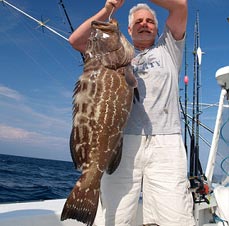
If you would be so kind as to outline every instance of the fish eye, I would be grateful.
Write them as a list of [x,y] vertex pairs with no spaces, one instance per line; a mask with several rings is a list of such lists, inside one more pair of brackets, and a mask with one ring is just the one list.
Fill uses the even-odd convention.
[[102,37],[105,38],[105,39],[110,37],[110,35],[108,33],[104,32],[103,33]]

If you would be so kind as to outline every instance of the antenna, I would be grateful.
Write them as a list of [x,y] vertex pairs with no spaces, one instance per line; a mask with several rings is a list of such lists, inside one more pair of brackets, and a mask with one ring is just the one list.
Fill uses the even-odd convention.
[[53,29],[45,24],[45,22],[40,21],[28,14],[15,6],[4,0],[0,0],[1,1],[11,7],[24,15],[29,18],[38,23],[40,27],[41,26],[44,27],[49,30],[53,33],[57,35],[67,41],[68,41],[68,39]]

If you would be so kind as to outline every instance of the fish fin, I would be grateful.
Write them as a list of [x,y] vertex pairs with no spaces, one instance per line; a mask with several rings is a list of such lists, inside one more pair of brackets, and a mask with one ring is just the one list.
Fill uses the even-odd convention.
[[125,79],[128,85],[134,88],[136,88],[138,83],[136,78],[135,77],[133,73],[133,70],[131,66],[129,65],[125,67]]
[[113,152],[113,154],[111,158],[110,162],[106,171],[108,175],[109,174],[112,174],[118,167],[120,163],[122,154],[123,138],[121,138],[119,143],[118,145]]
[[140,95],[138,89],[139,88],[134,88],[134,97],[133,102],[136,103],[136,99],[139,103],[140,101]]
[[88,164],[90,160],[88,157],[88,153],[89,152],[85,151],[89,149],[89,144],[85,142],[82,144],[81,140],[80,142],[79,132],[78,128],[74,126],[73,126],[70,137],[69,146],[70,144],[70,151],[73,162],[76,169],[81,170],[84,164]]
[[73,103],[72,101],[73,107],[73,115],[72,113],[73,117],[74,118],[77,112],[77,108],[76,110],[74,102],[75,97],[80,90],[81,88],[81,82],[79,79],[75,84],[75,86],[73,92]]
[[74,138],[73,129],[72,129],[70,137],[69,145],[70,147],[70,151],[73,162],[76,169],[81,167],[77,166],[77,162],[78,162],[75,156],[74,151],[75,151],[74,148]]
[[99,189],[89,189],[91,188],[82,189],[79,184],[81,183],[77,182],[67,199],[63,208],[61,216],[61,221],[63,221],[67,219],[74,219],[81,222],[85,223],[88,226],[92,226],[95,218],[98,206],[99,194],[100,193]]
[[78,92],[80,87],[80,80],[78,80],[77,82],[76,80],[74,91],[73,92],[74,94]]

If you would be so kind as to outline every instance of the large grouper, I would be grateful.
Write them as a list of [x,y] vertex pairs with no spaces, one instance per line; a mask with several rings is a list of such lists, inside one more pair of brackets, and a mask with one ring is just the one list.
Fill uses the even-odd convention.
[[122,133],[130,112],[133,101],[134,89],[137,85],[130,63],[134,55],[134,49],[132,46],[120,31],[116,20],[112,18],[109,22],[93,21],[91,24],[91,34],[88,40],[87,47],[85,53],[85,59],[83,73],[76,85],[73,97],[73,124],[70,139],[70,145],[71,155],[76,168],[83,171],[66,201],[61,216],[61,220],[72,218],[84,223],[89,226],[93,225],[97,210],[100,191],[100,185],[102,176],[105,171],[109,174],[113,173],[118,166],[121,159],[122,143]]

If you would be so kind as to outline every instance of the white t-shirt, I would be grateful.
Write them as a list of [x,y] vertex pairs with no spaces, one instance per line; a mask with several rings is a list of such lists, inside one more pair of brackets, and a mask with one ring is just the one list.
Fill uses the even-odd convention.
[[136,55],[132,62],[133,70],[138,82],[138,89],[140,96],[140,102],[136,101],[133,105],[131,113],[124,131],[125,134],[140,135],[174,134],[181,133],[179,102],[179,88],[178,83],[179,77],[179,73],[181,66],[184,42],[184,40],[176,41],[167,27],[166,26],[161,37],[159,38],[158,43],[150,48],[143,51],[136,50]]

